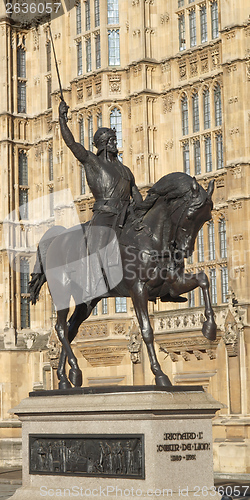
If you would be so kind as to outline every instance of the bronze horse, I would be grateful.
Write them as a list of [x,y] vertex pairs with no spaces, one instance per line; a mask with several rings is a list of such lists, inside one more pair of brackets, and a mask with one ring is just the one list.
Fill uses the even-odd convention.
[[[88,223],[68,229],[56,225],[45,233],[38,246],[36,263],[30,284],[31,301],[35,305],[42,285],[47,281],[57,312],[56,330],[62,347],[57,373],[59,381],[59,389],[65,389],[71,387],[70,381],[74,386],[82,386],[82,374],[70,345],[75,337],[82,322],[88,318],[95,305],[104,297],[131,296],[143,339],[146,344],[152,371],[155,376],[156,386],[172,386],[168,376],[163,373],[155,353],[153,332],[148,313],[148,300],[155,301],[157,297],[164,301],[181,301],[186,300],[179,296],[201,286],[204,298],[206,319],[202,327],[202,334],[210,340],[216,340],[216,326],[210,298],[208,278],[205,273],[187,274],[184,268],[184,259],[192,254],[197,234],[203,224],[211,219],[212,197],[214,181],[210,182],[207,191],[193,178],[183,173],[172,173],[163,177],[151,187],[145,200],[145,210],[137,211],[137,221],[133,215],[128,215],[125,225],[118,236],[123,275],[121,281],[113,288],[100,295],[84,302],[79,299],[83,291],[72,277],[74,273],[74,262],[81,260],[84,246],[81,244],[88,231]],[[67,322],[71,295],[75,300],[76,305],[72,315]],[[65,370],[66,358],[70,366],[68,381]],[[83,273],[86,260],[82,259]]]

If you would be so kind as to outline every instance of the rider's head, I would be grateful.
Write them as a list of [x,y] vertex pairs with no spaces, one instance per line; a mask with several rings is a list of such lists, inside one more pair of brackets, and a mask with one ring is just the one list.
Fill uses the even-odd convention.
[[93,140],[94,144],[97,149],[97,155],[100,155],[101,152],[105,150],[109,151],[114,154],[118,154],[117,145],[116,134],[115,130],[111,129],[112,128],[100,127],[96,132]]

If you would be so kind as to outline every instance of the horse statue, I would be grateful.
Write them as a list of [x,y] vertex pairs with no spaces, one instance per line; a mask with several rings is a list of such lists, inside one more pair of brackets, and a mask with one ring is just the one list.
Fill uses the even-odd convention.
[[[153,330],[150,322],[148,310],[148,301],[155,301],[158,297],[164,302],[170,301],[179,302],[187,300],[179,296],[201,286],[204,299],[206,319],[202,326],[202,334],[212,342],[216,337],[216,326],[209,291],[208,276],[202,271],[195,274],[185,272],[184,259],[192,255],[197,234],[205,222],[211,220],[212,196],[215,182],[211,180],[206,191],[193,177],[183,173],[172,173],[164,176],[149,189],[145,202],[145,210],[136,212],[137,218],[130,213],[118,237],[119,256],[115,250],[115,260],[112,253],[106,266],[100,262],[100,255],[95,256],[94,266],[88,264],[87,253],[88,223],[66,229],[61,226],[55,226],[49,229],[39,242],[34,270],[30,284],[30,299],[34,305],[38,298],[41,287],[47,280],[49,289],[57,310],[56,331],[62,346],[57,374],[59,381],[59,390],[82,385],[82,373],[70,345],[75,337],[82,322],[87,319],[98,302],[105,297],[131,297],[143,339],[147,347],[151,367],[157,386],[171,386],[170,378],[162,371],[155,352]],[[95,293],[85,292],[91,282],[91,274],[96,266],[101,270],[103,285],[96,284]],[[122,270],[117,281],[110,285],[109,272],[112,267]],[[71,297],[75,300],[75,308],[71,317],[67,320]],[[107,247],[115,249],[113,237],[108,238]],[[65,371],[66,359],[70,366],[68,378]]]

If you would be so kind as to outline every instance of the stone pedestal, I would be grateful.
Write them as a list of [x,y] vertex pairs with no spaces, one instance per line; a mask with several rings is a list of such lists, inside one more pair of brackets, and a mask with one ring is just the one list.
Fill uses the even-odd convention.
[[220,498],[213,488],[212,418],[221,405],[199,387],[193,388],[174,387],[170,389],[151,387],[110,388],[102,389],[75,389],[63,392],[56,391],[33,393],[12,410],[22,420],[23,432],[23,486],[12,496],[13,500],[37,500],[43,498],[97,498],[142,497],[146,498],[169,497],[176,499],[197,497],[202,498]]

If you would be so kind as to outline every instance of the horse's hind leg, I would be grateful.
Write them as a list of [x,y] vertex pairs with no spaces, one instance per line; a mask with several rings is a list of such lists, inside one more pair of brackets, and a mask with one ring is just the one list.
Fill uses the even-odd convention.
[[155,376],[156,385],[163,386],[172,386],[169,378],[162,370],[157,358],[154,346],[154,341],[153,330],[151,326],[149,317],[148,312],[148,299],[147,292],[142,284],[139,283],[136,287],[131,294],[131,296],[144,341],[147,347],[148,354],[152,371]]
[[[69,378],[74,386],[82,386],[82,375],[81,371],[78,366],[77,360],[70,346],[68,336],[68,330],[67,317],[69,310],[69,308],[66,309],[62,309],[57,312],[57,322],[55,327],[58,335],[58,337],[62,344],[63,348],[60,358],[58,370],[57,372],[59,377],[61,377],[59,384],[59,388],[66,388],[70,386],[67,383],[67,378],[65,372],[65,364],[63,352],[64,350],[68,360],[71,367],[69,373]],[[61,380],[63,382],[60,384]]]

